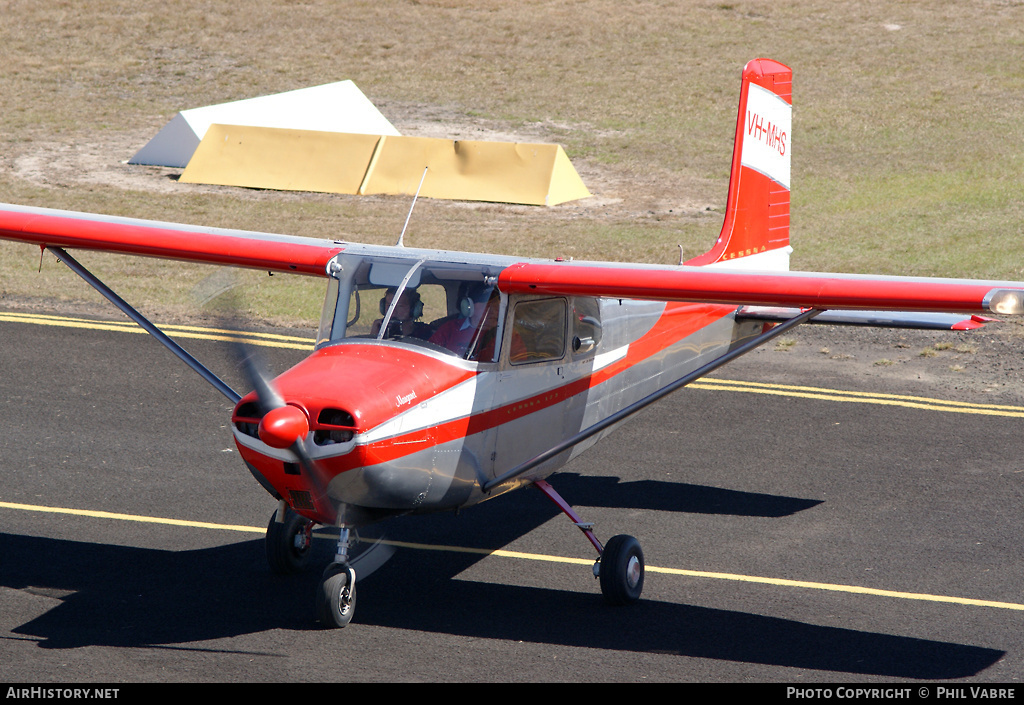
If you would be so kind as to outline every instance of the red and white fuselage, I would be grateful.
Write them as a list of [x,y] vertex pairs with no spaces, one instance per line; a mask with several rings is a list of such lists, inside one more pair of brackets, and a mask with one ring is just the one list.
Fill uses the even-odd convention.
[[[600,340],[581,353],[572,343],[579,337],[569,316],[562,320],[561,353],[537,362],[514,362],[510,333],[493,363],[465,360],[441,351],[393,340],[344,339],[322,345],[309,357],[273,381],[282,398],[302,409],[311,422],[311,437],[325,440],[310,444],[310,455],[324,474],[327,498],[340,523],[359,524],[398,513],[449,510],[471,505],[535,479],[545,477],[599,439],[598,435],[485,495],[482,485],[721,354],[735,341],[761,332],[762,322],[736,323],[734,306],[602,299],[587,302],[600,318]],[[321,523],[331,523],[315,503],[316,487],[289,449],[276,449],[261,441],[245,411],[254,400],[248,396],[239,403],[234,434],[241,453],[251,470],[298,511]],[[504,331],[512,331],[518,305],[538,302],[575,312],[573,297],[503,296]],[[316,423],[327,408],[351,415],[351,437],[337,443],[326,439],[327,427]]]

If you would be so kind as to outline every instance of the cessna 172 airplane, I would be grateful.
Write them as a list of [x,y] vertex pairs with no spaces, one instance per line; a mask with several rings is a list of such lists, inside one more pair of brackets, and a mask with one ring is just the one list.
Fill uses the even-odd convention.
[[[625,604],[639,600],[644,582],[644,556],[636,538],[620,535],[603,542],[544,479],[588,448],[634,412],[807,320],[868,325],[970,329],[989,321],[988,315],[1024,313],[1024,283],[789,272],[789,229],[792,71],[775,60],[755,59],[743,71],[727,209],[721,235],[709,252],[677,267],[550,260],[383,246],[183,225],[15,206],[0,206],[0,236],[49,249],[235,403],[231,424],[238,449],[251,474],[278,502],[265,535],[268,560],[274,571],[299,571],[309,559],[312,526],[339,527],[336,556],[324,572],[316,598],[318,617],[325,627],[346,626],[355,610],[357,577],[351,552],[354,529],[395,515],[457,510],[530,484],[540,489],[583,531],[598,553],[594,569],[608,603]],[[81,266],[65,248],[90,249],[325,277],[327,291],[314,352],[275,379],[267,379],[249,357],[245,364],[254,390],[244,396],[236,393]]]

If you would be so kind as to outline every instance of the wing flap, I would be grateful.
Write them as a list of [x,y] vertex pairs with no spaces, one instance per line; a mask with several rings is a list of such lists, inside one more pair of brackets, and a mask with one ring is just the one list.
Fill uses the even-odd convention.
[[324,276],[327,261],[345,248],[342,244],[322,239],[279,235],[247,231],[202,227],[13,205],[0,205],[0,238],[47,246],[107,251],[117,253],[251,268],[264,270]]
[[[955,313],[914,312],[894,311],[850,311],[826,311],[809,321],[812,324],[853,325],[876,327],[941,330],[972,330],[998,320],[977,315],[966,316]],[[775,322],[783,322],[791,319],[803,312],[798,308],[743,306],[736,313],[736,320],[761,320]]]
[[741,305],[852,310],[937,312],[973,314],[995,313],[1016,314],[1024,312],[1024,282],[1012,282],[798,272],[752,272],[689,266],[666,267],[635,265],[630,266],[567,262],[563,263],[519,263],[506,268],[499,277],[499,288],[506,292],[699,302]]

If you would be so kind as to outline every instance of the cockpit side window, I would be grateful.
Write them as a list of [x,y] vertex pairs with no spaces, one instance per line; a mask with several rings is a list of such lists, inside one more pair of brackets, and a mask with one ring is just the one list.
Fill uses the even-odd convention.
[[442,347],[462,358],[482,362],[494,362],[500,349],[500,316],[502,309],[500,293],[494,286],[476,281],[459,285],[454,313],[439,323],[428,342]]

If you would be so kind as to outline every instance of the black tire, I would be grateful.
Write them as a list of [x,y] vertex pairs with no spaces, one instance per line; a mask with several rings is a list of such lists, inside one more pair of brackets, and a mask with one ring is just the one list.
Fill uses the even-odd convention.
[[618,535],[611,538],[605,546],[600,561],[599,579],[603,596],[609,604],[619,606],[636,602],[641,596],[644,580],[644,557],[639,543],[634,537],[626,535]]
[[283,523],[276,522],[276,510],[271,516],[265,539],[265,547],[267,560],[272,572],[279,574],[294,574],[302,571],[308,563],[312,550],[312,543],[300,549],[295,546],[295,537],[304,531],[310,521],[288,508]]
[[356,586],[354,582],[349,586],[349,573],[346,565],[335,563],[328,566],[318,587],[316,605],[318,619],[322,628],[343,628],[350,623],[354,614],[356,603]]

